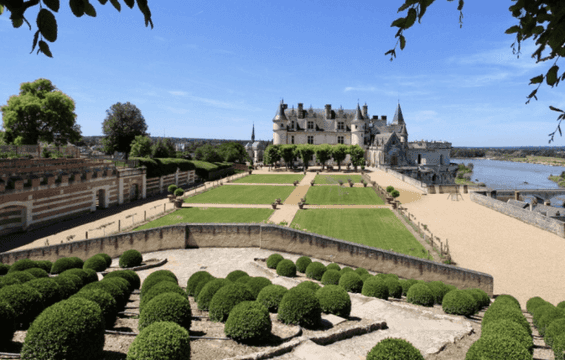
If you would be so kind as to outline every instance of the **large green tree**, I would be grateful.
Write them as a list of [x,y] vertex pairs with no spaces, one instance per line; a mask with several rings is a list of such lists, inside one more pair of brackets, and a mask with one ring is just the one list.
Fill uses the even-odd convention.
[[151,157],[152,148],[151,150],[152,144],[151,139],[147,136],[139,135],[135,137],[134,141],[132,141],[131,146],[130,157]]
[[[53,57],[48,44],[45,40],[52,42],[56,41],[58,33],[58,25],[54,13],[58,12],[60,5],[60,0],[29,0],[24,2],[23,0],[0,0],[0,16],[6,10],[11,13],[10,18],[13,28],[19,28],[25,21],[31,31],[32,28],[24,13],[29,9],[39,5],[39,11],[36,19],[37,29],[34,35],[32,45],[32,53],[38,44],[39,47],[37,53],[41,52],[47,56]],[[96,17],[96,11],[92,4],[87,0],[69,0],[69,5],[71,10],[76,17],[81,17],[85,14],[92,17]],[[145,19],[145,26],[150,25],[153,29],[153,24],[151,18],[151,13],[146,0],[124,0],[124,3],[130,8],[137,4]],[[110,2],[119,12],[121,9],[121,3],[117,0],[110,0]],[[105,5],[109,0],[98,0],[100,4]]]
[[314,150],[315,152],[316,158],[322,165],[322,170],[324,170],[325,162],[331,158],[332,154],[332,149],[330,145],[326,144],[323,144],[316,146]]
[[357,145],[350,145],[349,148],[348,152],[350,155],[351,161],[355,167],[355,171],[357,171],[357,166],[363,165],[365,160],[364,158],[365,152],[363,148],[361,146]]
[[137,136],[150,136],[147,132],[147,126],[145,120],[140,111],[136,106],[128,102],[124,104],[118,102],[110,107],[106,112],[107,115],[102,125],[102,131],[105,136],[102,140],[102,144],[106,153],[124,152],[127,159],[131,150],[131,145]]
[[313,145],[307,144],[298,144],[296,150],[296,154],[297,152],[298,157],[300,157],[304,165],[304,166],[305,171],[308,167],[308,164],[314,154],[314,149]]
[[249,156],[244,147],[241,143],[235,142],[227,142],[221,144],[217,150],[219,154],[223,159],[223,161],[228,162],[238,162],[242,163],[249,159],[250,160]]
[[[522,42],[529,39],[535,42],[536,48],[531,57],[536,59],[536,63],[551,61],[551,65],[547,72],[530,79],[530,85],[538,85],[527,97],[526,105],[533,98],[537,100],[537,93],[544,80],[548,86],[554,87],[558,85],[561,80],[565,80],[565,74],[563,70],[559,75],[559,67],[557,63],[561,57],[565,57],[565,0],[511,0],[515,3],[509,7],[510,14],[519,22],[506,30],[506,34],[516,34],[516,40],[512,45],[513,53],[519,57]],[[396,56],[396,48],[404,49],[406,44],[405,31],[414,25],[416,20],[420,23],[422,18],[434,0],[405,0],[403,4],[399,7],[398,12],[405,12],[405,16],[394,20],[390,26],[399,28],[395,36],[398,40],[394,48],[384,53],[391,56],[391,62]],[[565,117],[565,111],[552,106],[549,108],[561,114],[556,118],[559,122],[556,130],[550,134],[549,144],[554,140],[554,136],[557,131],[562,135],[560,126]],[[459,22],[461,28],[463,15],[464,0],[458,0]]]
[[195,152],[195,156],[196,160],[199,160],[212,163],[215,162],[220,162],[223,160],[221,156],[218,152],[217,148],[210,144],[205,144],[205,145],[198,147]]
[[284,161],[285,161],[285,165],[287,169],[292,166],[293,161],[296,156],[296,145],[292,144],[286,144],[280,146],[280,154]]
[[175,146],[173,142],[170,138],[160,138],[156,143],[151,146],[151,154],[153,158],[176,158],[176,151]]
[[47,79],[39,79],[33,82],[24,83],[20,85],[20,93],[9,98],[7,104],[1,107],[4,131],[5,129],[4,140],[7,144],[21,145],[25,144],[36,145],[40,141],[61,145],[78,142],[81,138],[80,126],[76,123],[75,104],[73,99],[59,90]]
[[334,160],[338,163],[338,171],[341,171],[341,163],[346,157],[348,153],[349,147],[343,144],[339,144],[332,147],[332,156]]
[[274,145],[272,144],[267,146],[264,153],[264,163],[270,165],[272,165],[279,161],[281,157],[280,152],[280,145]]

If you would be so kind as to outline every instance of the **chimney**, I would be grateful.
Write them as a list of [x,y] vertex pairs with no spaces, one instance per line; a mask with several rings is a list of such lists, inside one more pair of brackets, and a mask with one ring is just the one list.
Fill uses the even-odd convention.
[[365,106],[364,104],[362,108],[362,113],[363,117],[367,118],[368,114],[368,107],[366,103],[365,102]]
[[299,119],[303,119],[304,118],[303,115],[303,103],[298,103],[298,117]]
[[326,119],[330,119],[331,117],[331,104],[326,104],[325,107],[325,115]]

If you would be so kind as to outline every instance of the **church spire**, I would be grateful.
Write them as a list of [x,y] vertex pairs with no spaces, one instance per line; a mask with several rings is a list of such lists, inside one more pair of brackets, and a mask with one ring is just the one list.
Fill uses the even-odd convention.
[[397,108],[393,119],[392,125],[403,125],[405,124],[403,116],[400,105],[398,102]]
[[251,138],[251,142],[254,143],[255,141],[255,137],[254,126],[254,122],[253,125]]

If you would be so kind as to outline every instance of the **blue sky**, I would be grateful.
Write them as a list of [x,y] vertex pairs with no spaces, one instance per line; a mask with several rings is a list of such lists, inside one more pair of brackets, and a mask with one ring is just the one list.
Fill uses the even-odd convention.
[[[221,0],[195,1],[149,0],[155,29],[146,28],[139,8],[129,9],[123,3],[120,14],[108,3],[103,6],[93,0],[98,17],[73,17],[67,2],[62,2],[57,17],[59,31],[57,42],[50,44],[54,59],[30,53],[37,10],[25,13],[34,27],[30,32],[25,24],[19,29],[12,28],[8,11],[0,16],[1,58],[0,105],[4,105],[10,96],[18,93],[20,83],[49,78],[59,89],[75,100],[77,118],[84,135],[101,135],[105,111],[116,102],[131,102],[141,109],[152,136],[249,139],[253,122],[257,139],[272,139],[272,119],[282,97],[290,107],[302,101],[306,107],[323,108],[325,104],[348,109],[367,102],[370,115],[387,115],[391,120],[399,98],[407,125],[410,140],[448,140],[456,146],[548,146],[548,134],[555,130],[557,114],[549,109],[549,105],[565,108],[563,86],[552,89],[544,84],[538,92],[538,99],[525,106],[526,96],[535,88],[528,85],[530,78],[548,70],[549,63],[536,64],[530,56],[534,49],[533,42],[524,43],[519,60],[512,53],[513,36],[504,34],[505,29],[517,23],[508,10],[510,0],[475,0],[465,2],[463,28],[459,28],[457,2],[435,1],[421,22],[406,32],[407,46],[392,63],[384,53],[395,45],[395,28],[389,27],[403,1],[310,1]],[[564,146],[565,139],[558,136],[552,145]]]

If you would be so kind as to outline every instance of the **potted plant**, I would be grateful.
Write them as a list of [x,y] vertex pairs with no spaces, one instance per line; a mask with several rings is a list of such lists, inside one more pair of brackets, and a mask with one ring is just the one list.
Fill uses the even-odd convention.
[[250,176],[252,174],[253,166],[251,165],[249,165],[248,169]]
[[294,186],[297,186],[299,182],[300,181],[295,180],[297,181],[294,181],[293,185],[294,183]]
[[282,202],[280,198],[278,198],[275,200],[276,204],[279,204],[279,206]]
[[274,202],[271,204],[273,209],[276,209],[277,207],[277,202]]
[[314,187],[315,182],[313,179],[310,183],[312,187],[313,185]]
[[175,200],[175,196],[174,193],[177,189],[178,188],[177,186],[173,184],[168,187],[168,191],[170,194],[168,196],[169,202],[173,202]]
[[375,186],[377,185],[376,181],[372,181],[372,185]]
[[364,187],[368,187],[367,186],[368,183],[364,180],[362,180],[362,185],[363,183]]
[[174,193],[176,199],[174,200],[175,208],[182,208],[182,205],[184,201],[182,198],[182,197],[184,194],[184,190],[181,188],[177,188]]
[[303,209],[304,203],[305,202],[300,202],[298,203],[299,209]]
[[301,198],[300,201],[304,203],[305,203],[305,198]]
[[341,180],[338,180],[340,186],[343,186],[343,180],[339,179]]
[[351,180],[349,183],[350,187],[353,187],[354,185],[354,184]]

